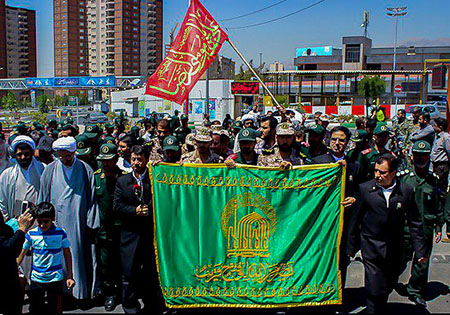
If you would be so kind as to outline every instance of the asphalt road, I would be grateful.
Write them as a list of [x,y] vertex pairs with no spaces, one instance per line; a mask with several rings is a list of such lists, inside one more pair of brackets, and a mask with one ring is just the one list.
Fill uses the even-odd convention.
[[[429,282],[426,299],[428,304],[427,309],[415,306],[407,297],[400,295],[395,291],[390,295],[388,309],[390,314],[427,314],[450,313],[450,240],[436,244],[433,250]],[[364,292],[364,275],[363,266],[360,261],[356,260],[350,264],[348,271],[347,286],[344,292],[344,299],[348,302],[345,309],[351,314],[364,314],[365,303]],[[244,314],[277,314],[277,312],[287,311],[286,315],[297,314],[334,314],[334,309],[323,307],[288,309],[255,310],[247,309],[217,309],[201,310],[197,309],[181,310],[177,311],[176,315],[207,314],[228,314],[233,313],[233,315]],[[99,305],[98,307],[93,307],[83,310],[73,310],[63,312],[66,314],[77,314],[81,313],[88,314],[111,313],[124,313],[120,305],[112,312],[106,312],[103,307]],[[401,277],[399,282],[406,284],[409,278],[409,265],[405,272]],[[28,305],[25,305],[24,311],[28,312]]]

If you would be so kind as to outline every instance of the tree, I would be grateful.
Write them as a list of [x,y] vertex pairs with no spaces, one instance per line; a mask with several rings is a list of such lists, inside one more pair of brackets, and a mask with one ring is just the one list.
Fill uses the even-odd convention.
[[3,95],[1,99],[1,107],[4,109],[8,109],[8,99],[7,95]]
[[380,97],[385,91],[385,81],[378,77],[369,77],[365,76],[359,83],[358,94],[364,97],[367,109],[371,106],[372,100]]
[[10,110],[13,110],[17,108],[17,104],[18,105],[16,96],[12,91],[8,91],[6,102],[6,108]]
[[49,100],[47,94],[44,93],[36,98],[37,103],[38,107],[40,113],[48,113],[49,109]]
[[[235,74],[235,80],[242,81],[246,81],[251,80],[254,76],[253,72],[249,69],[247,68],[245,71],[243,65],[241,65],[240,68],[239,72],[236,76]],[[266,70],[265,67],[265,63],[262,63],[260,66],[256,67],[253,64],[253,60],[250,60],[249,64],[255,71],[258,75],[259,76]]]

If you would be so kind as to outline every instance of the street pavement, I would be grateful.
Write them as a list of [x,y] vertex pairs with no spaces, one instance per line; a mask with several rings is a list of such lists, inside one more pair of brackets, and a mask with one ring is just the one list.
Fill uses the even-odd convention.
[[[445,239],[446,242],[441,242],[434,247],[432,255],[431,269],[426,299],[427,301],[427,309],[415,306],[407,297],[399,295],[395,290],[390,296],[388,308],[389,314],[427,314],[450,313],[450,240]],[[365,303],[364,292],[364,269],[359,256],[349,265],[347,280],[347,287],[344,291],[344,299],[346,302],[346,311],[352,314],[364,314]],[[250,309],[215,309],[201,310],[197,309],[181,310],[177,311],[176,315],[207,314],[228,314],[233,313],[233,315],[244,314],[276,314],[281,311],[282,312],[287,311],[287,315],[296,314],[334,314],[335,310],[327,307],[305,307],[287,310],[283,309],[258,310]],[[113,312],[106,312],[103,307],[99,306],[83,310],[73,310],[63,312],[66,314],[98,314],[102,313],[123,314],[122,306],[118,306]],[[409,272],[410,264],[399,280],[400,283],[406,284],[409,278]],[[28,305],[25,305],[24,312],[28,312]]]

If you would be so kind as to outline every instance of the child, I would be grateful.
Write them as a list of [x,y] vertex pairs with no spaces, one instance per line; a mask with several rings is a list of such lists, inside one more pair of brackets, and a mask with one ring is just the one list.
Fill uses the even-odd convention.
[[[74,288],[75,284],[72,272],[72,257],[70,249],[70,245],[65,231],[54,225],[55,215],[55,208],[51,203],[43,202],[34,208],[33,215],[37,222],[37,227],[32,229],[26,234],[23,249],[17,260],[19,265],[29,249],[32,255],[32,265],[30,295],[30,310],[31,314],[62,314],[62,309],[61,305],[64,279],[63,270],[63,256],[67,271],[67,277],[66,284],[68,289]],[[47,307],[44,298],[46,292],[47,294]]]

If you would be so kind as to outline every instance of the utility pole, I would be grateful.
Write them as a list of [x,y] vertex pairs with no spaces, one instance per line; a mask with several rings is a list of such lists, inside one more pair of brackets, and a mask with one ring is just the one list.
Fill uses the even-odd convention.
[[258,53],[260,54],[260,67],[262,71],[262,65],[263,57],[263,53],[262,52]]

